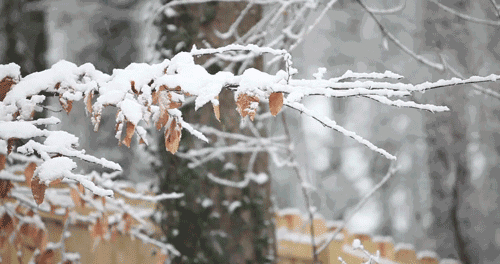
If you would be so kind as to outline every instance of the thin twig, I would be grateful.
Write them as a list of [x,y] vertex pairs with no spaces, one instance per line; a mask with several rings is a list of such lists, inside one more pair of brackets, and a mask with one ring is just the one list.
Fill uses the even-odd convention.
[[[434,3],[444,10],[456,16],[466,20],[474,23],[487,25],[496,27],[500,26],[500,21],[494,21],[488,20],[472,17],[468,15],[460,13],[453,9],[449,7],[442,4],[435,0],[428,0]],[[498,9],[497,12],[498,14]]]
[[[288,154],[292,162],[293,166],[292,166],[299,179],[301,182],[301,187],[309,217],[310,225],[311,240],[312,250],[313,262],[314,264],[319,263],[318,254],[319,254],[316,249],[316,246],[314,230],[314,213],[310,203],[310,199],[309,195],[307,191],[307,184],[305,176],[301,172],[299,168],[298,164],[295,160],[292,150],[288,147]],[[285,112],[281,113],[282,118],[282,122],[284,126],[285,133],[287,136],[289,144],[291,144],[291,137],[286,120]]]
[[322,251],[328,247],[329,243],[334,240],[336,236],[340,233],[342,229],[344,229],[349,222],[352,218],[370,198],[373,194],[377,191],[397,172],[398,168],[393,168],[392,164],[387,173],[379,183],[356,204],[352,210],[352,212],[343,222],[330,236],[326,241],[316,252],[316,254],[320,254]]
[[495,12],[497,16],[497,18],[500,18],[500,6],[497,5],[495,1],[496,0],[490,0],[490,1],[494,8]]
[[361,0],[357,0],[358,4],[374,19],[380,30],[384,36],[385,36],[393,42],[397,46],[406,53],[408,54],[418,61],[428,66],[443,72],[444,67],[442,64],[431,61],[420,55],[418,55],[411,50],[400,42],[396,37],[386,30],[379,20]]
[[406,5],[406,0],[402,0],[400,4],[400,5],[394,7],[389,9],[377,9],[370,7],[367,6],[368,10],[374,14],[391,14],[396,13],[402,10],[403,10]]

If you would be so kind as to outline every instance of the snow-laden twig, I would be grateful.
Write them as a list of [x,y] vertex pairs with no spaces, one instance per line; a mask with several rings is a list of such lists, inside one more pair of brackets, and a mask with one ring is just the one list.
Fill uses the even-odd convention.
[[93,156],[85,154],[85,152],[64,147],[60,146],[48,146],[37,142],[30,139],[27,143],[17,149],[22,153],[33,153],[34,150],[41,155],[44,153],[59,154],[69,157],[73,157],[78,158],[82,160],[100,165],[106,168],[108,168],[121,171],[122,169],[120,165],[114,162],[107,160],[103,158],[99,159]]
[[137,230],[132,228],[131,233],[131,234],[137,238],[139,238],[143,243],[150,244],[154,245],[166,251],[166,252],[170,252],[174,255],[177,256],[181,256],[180,252],[175,249],[171,244],[164,243],[154,239],[146,235],[141,233]]
[[299,103],[295,102],[285,102],[284,105],[296,110],[307,115],[316,120],[325,126],[335,130],[349,137],[366,146],[372,150],[382,155],[391,160],[396,160],[395,156],[380,148],[374,145],[374,144],[358,135],[354,132],[350,131],[339,125],[334,121],[324,116],[318,114],[313,111],[308,109],[303,105]]
[[[475,83],[470,84],[472,85],[475,90],[486,95],[488,95],[496,99],[500,100],[500,93],[488,88],[483,87]],[[442,60],[445,67],[458,77],[463,79],[464,78],[462,74],[457,70],[450,65],[446,60],[444,56],[445,55],[440,54]]]

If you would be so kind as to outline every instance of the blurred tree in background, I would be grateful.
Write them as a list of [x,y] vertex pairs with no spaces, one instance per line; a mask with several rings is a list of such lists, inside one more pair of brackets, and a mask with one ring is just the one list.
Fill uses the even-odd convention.
[[[156,167],[161,179],[160,192],[182,192],[186,194],[183,198],[164,202],[163,206],[164,216],[162,227],[168,239],[184,255],[173,261],[177,263],[270,263],[269,257],[273,231],[271,227],[270,198],[270,182],[260,185],[253,182],[241,189],[218,184],[208,179],[206,174],[211,173],[220,178],[238,182],[242,181],[247,173],[267,172],[267,154],[259,153],[255,159],[253,168],[245,168],[252,154],[239,154],[225,155],[219,160],[209,162],[205,165],[194,169],[189,168],[188,161],[172,155],[162,155],[164,151],[161,146],[153,155],[162,157],[162,162]],[[169,58],[181,51],[189,51],[193,45],[202,46],[221,47],[232,43],[234,38],[222,40],[213,31],[226,32],[246,5],[242,3],[225,3],[211,2],[204,4],[182,5],[176,8],[166,10],[154,22],[159,32],[154,48],[160,56],[157,60]],[[220,103],[221,121],[216,120],[211,106],[195,111],[191,108],[184,113],[184,117],[200,124],[212,126],[225,132],[244,134],[250,134],[248,130],[240,127],[240,117],[234,109],[236,105],[232,93],[224,92],[219,99]],[[261,10],[255,6],[250,12],[250,16],[246,16],[238,28],[242,35],[259,20]],[[188,149],[196,144],[196,140],[182,138],[181,149]],[[207,69],[213,75],[227,65],[213,64]],[[257,60],[251,67],[262,68],[261,61]],[[237,141],[229,139],[224,143],[230,145]],[[164,137],[160,136],[159,144],[163,146]],[[198,63],[202,63],[206,58],[199,58]],[[161,2],[166,5],[169,0]]]

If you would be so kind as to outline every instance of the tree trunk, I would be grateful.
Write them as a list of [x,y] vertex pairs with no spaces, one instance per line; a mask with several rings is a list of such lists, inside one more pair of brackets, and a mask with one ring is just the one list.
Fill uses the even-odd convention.
[[[235,154],[225,155],[224,160],[208,162],[204,167],[193,170],[187,168],[187,162],[167,153],[163,158],[162,166],[165,177],[161,179],[162,183],[161,192],[177,191],[185,194],[184,198],[163,203],[166,214],[162,227],[169,241],[180,251],[183,256],[175,259],[174,263],[267,263],[272,232],[270,228],[270,181],[260,186],[253,181],[245,188],[241,189],[219,185],[208,179],[206,175],[209,171],[218,177],[234,181],[243,181],[250,155]],[[176,8],[177,16],[169,18],[165,17],[157,24],[160,28],[160,35],[157,50],[163,50],[162,54],[175,54],[183,50],[190,50],[193,44],[204,47],[200,40],[205,38],[212,47],[220,47],[231,43],[235,39],[221,40],[214,33],[214,29],[224,33],[236,19],[245,5],[241,3],[223,2],[183,6]],[[233,94],[227,91],[220,94],[220,104],[221,122],[217,121],[214,117],[212,106],[206,106],[196,111],[183,109],[183,116],[188,122],[199,123],[212,126],[220,130],[233,133],[250,133],[239,128],[241,118],[237,112]],[[254,7],[245,18],[239,28],[240,35],[250,28],[259,18],[261,11]],[[263,172],[267,173],[267,155],[259,153],[254,167],[249,170],[256,173]],[[197,139],[193,139],[184,132],[181,145],[190,148],[200,145]],[[255,61],[253,67],[262,68],[261,59]],[[216,66],[208,69],[213,74],[222,68]],[[223,169],[226,164],[235,164],[234,169]],[[242,204],[233,211],[229,208],[238,203]],[[197,63],[202,63],[206,58],[196,58]],[[172,31],[168,24],[176,25],[176,29]],[[184,42],[183,48],[179,49],[178,44]],[[232,140],[227,140],[225,144],[233,144]]]

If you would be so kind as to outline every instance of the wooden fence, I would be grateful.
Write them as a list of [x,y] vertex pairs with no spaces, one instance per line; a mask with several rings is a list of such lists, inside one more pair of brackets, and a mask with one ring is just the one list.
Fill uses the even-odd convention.
[[[359,264],[367,261],[368,257],[362,252],[353,248],[352,243],[355,239],[359,239],[366,250],[374,255],[379,251],[381,257],[379,263],[384,264],[400,263],[407,264],[458,264],[458,261],[446,259],[440,261],[436,253],[427,251],[417,253],[411,245],[405,244],[394,245],[393,240],[389,237],[372,237],[368,235],[351,233],[344,229],[318,256],[322,264],[340,263],[339,256],[348,264]],[[77,222],[68,228],[72,235],[65,241],[65,248],[67,252],[78,252],[81,256],[81,263],[162,263],[165,256],[158,254],[159,250],[155,245],[145,244],[139,239],[135,239],[131,236],[119,234],[112,239],[99,241],[98,246],[93,248],[94,239],[89,231],[89,223]],[[283,264],[292,264],[312,263],[312,250],[310,233],[311,223],[297,209],[285,209],[277,213],[274,220],[276,227],[278,263]],[[17,250],[8,238],[2,240],[0,251],[1,263],[27,263],[32,257],[36,246],[33,238],[26,236],[22,244],[20,258]],[[49,234],[48,240],[55,243],[60,240],[63,228],[63,217],[49,213],[39,212]],[[328,222],[320,217],[316,217],[313,222],[316,243],[321,246],[332,233],[341,225],[337,222]],[[127,204],[153,211],[156,205],[151,202],[140,202],[116,195],[125,200]],[[75,207],[74,210],[81,215],[89,215],[96,209],[83,207]],[[14,199],[0,199],[0,207],[15,201]],[[50,263],[56,263],[60,261],[60,252],[55,252],[53,259]],[[133,188],[128,191],[133,192]]]
[[[417,253],[412,245],[406,244],[400,244],[394,245],[392,237],[372,237],[366,234],[349,233],[346,229],[342,229],[337,237],[319,254],[319,260],[324,264],[340,264],[339,257],[349,264],[359,264],[365,262],[370,258],[360,250],[356,250],[351,246],[354,240],[359,238],[365,250],[376,256],[377,249],[380,253],[379,264],[390,264],[394,263],[411,264],[459,264],[459,261],[450,259],[440,259],[436,253],[431,251],[422,251]],[[278,239],[277,250],[280,264],[292,264],[312,263],[312,248],[310,232],[311,226],[309,219],[301,214],[297,209],[285,209],[277,213],[275,218],[277,241]],[[323,245],[330,236],[328,236],[342,224],[338,222],[328,222],[320,217],[316,217],[313,221],[313,228],[316,240],[316,244]]]

